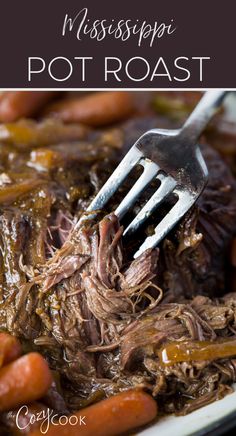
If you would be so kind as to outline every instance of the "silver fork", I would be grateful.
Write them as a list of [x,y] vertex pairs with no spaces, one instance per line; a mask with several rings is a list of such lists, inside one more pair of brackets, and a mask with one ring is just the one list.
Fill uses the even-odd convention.
[[159,180],[160,184],[156,191],[124,231],[124,235],[133,233],[171,193],[177,196],[177,201],[156,227],[153,235],[147,237],[134,256],[135,259],[147,249],[155,247],[194,204],[206,185],[208,177],[208,170],[198,144],[197,140],[209,121],[221,104],[227,92],[220,90],[208,90],[204,95],[181,129],[177,130],[170,130],[156,129],[150,130],[143,134],[132,147],[88,207],[87,212],[95,212],[82,217],[78,224],[85,219],[94,218],[97,210],[101,210],[127,177],[132,169],[139,164],[144,168],[141,175],[114,212],[120,220],[133,205],[143,191],[155,178]]

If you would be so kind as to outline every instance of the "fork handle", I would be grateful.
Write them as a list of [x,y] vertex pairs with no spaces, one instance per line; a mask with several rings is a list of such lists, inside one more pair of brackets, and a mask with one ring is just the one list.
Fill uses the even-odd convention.
[[205,92],[203,96],[191,114],[186,121],[182,128],[180,132],[180,136],[188,139],[191,143],[195,143],[206,126],[217,110],[222,104],[223,100],[227,93],[227,91],[217,90],[210,90]]

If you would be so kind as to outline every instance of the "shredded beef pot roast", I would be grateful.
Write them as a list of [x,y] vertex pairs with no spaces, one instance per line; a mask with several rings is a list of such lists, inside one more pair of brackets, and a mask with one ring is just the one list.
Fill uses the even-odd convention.
[[[26,349],[36,349],[45,355],[52,369],[58,371],[61,377],[64,409],[73,410],[130,387],[144,387],[157,398],[160,408],[167,412],[186,413],[223,396],[231,391],[230,384],[236,380],[236,359],[228,358],[175,363],[167,366],[161,364],[158,354],[159,348],[177,341],[222,341],[235,336],[236,322],[236,293],[229,294],[226,261],[230,243],[236,232],[236,193],[235,181],[228,167],[216,151],[204,143],[202,148],[209,170],[209,182],[198,203],[158,248],[146,251],[139,259],[132,261],[132,251],[137,243],[137,234],[133,240],[122,241],[122,227],[112,212],[122,191],[97,222],[87,222],[81,229],[75,228],[75,222],[112,171],[122,155],[138,136],[149,128],[170,126],[168,119],[152,117],[133,119],[121,125],[102,130],[80,129],[79,137],[71,142],[46,144],[42,147],[33,141],[33,146],[10,143],[0,145],[1,165],[0,268],[0,328],[20,338]],[[156,216],[140,233],[140,239],[152,229]],[[143,205],[141,200],[135,207],[136,211]],[[127,186],[133,181],[131,176]]]

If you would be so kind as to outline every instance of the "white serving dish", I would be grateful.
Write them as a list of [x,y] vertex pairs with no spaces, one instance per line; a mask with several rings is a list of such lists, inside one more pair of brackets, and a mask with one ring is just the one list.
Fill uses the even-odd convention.
[[191,413],[185,416],[177,417],[173,415],[163,417],[150,427],[140,432],[138,436],[199,436],[206,435],[209,433],[215,436],[219,435],[236,424],[236,385],[234,386],[235,392],[228,395],[222,399],[214,402]]

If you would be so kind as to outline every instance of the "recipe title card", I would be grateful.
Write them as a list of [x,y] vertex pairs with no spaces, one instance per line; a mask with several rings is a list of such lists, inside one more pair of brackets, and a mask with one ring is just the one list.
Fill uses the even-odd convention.
[[2,1],[0,21],[1,59],[0,83],[2,88],[101,88],[168,88],[235,87],[236,63],[234,52],[234,30],[236,6],[233,0],[223,1],[201,0],[196,1],[182,0],[139,1],[127,0],[112,1],[106,0],[54,0],[37,2],[28,0],[18,2],[12,1]]

